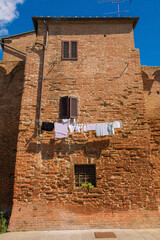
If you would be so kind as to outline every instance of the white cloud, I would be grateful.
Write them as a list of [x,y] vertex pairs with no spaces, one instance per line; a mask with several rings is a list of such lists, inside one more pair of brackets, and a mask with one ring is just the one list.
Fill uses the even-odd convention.
[[0,36],[8,35],[8,30],[5,28],[1,28],[0,31]]
[[[24,0],[0,0],[0,35],[5,35],[8,34],[6,27],[6,23],[7,24],[11,22],[15,19],[18,18],[19,14],[16,8],[17,8],[17,4],[23,4],[24,2]],[[1,33],[2,31],[2,34]]]

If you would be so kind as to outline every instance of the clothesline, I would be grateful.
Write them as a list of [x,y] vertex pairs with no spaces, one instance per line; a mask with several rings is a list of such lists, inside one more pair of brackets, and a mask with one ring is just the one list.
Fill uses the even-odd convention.
[[81,124],[77,124],[75,119],[74,118],[73,123],[70,123],[70,119],[64,119],[63,118],[62,123],[54,123],[55,134],[55,138],[64,138],[68,137],[68,131],[71,133],[75,132],[80,133],[91,131],[96,131],[96,136],[104,136],[114,134],[114,129],[117,128],[121,128],[122,126],[122,125],[121,121],[108,122],[104,123],[99,123]]

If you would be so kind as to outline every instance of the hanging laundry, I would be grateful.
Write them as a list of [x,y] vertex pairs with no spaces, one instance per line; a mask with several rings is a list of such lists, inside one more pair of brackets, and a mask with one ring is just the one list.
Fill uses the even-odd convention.
[[75,131],[79,133],[82,132],[83,124],[76,124],[75,129]]
[[62,123],[65,124],[70,124],[70,119],[62,119]]
[[70,124],[69,123],[68,128],[71,133],[73,133],[75,129],[75,125],[74,124]]
[[108,128],[108,123],[97,123],[96,126],[96,136],[102,136],[109,135]]
[[114,121],[113,123],[113,127],[116,128],[121,128],[122,126],[122,122],[120,121]]
[[68,125],[68,128],[71,133],[73,133],[76,128],[77,123],[76,125],[76,119],[73,119],[73,123]]
[[94,124],[84,124],[83,128],[83,132],[93,131],[96,130],[96,123]]
[[81,131],[86,132],[87,132],[87,124],[83,124],[83,130]]
[[53,131],[54,127],[54,123],[48,122],[42,122],[42,126],[41,129],[45,131]]
[[109,122],[108,125],[108,131],[109,135],[114,134],[114,131],[113,122]]
[[86,124],[86,130],[88,131],[92,131],[96,130],[96,124]]
[[67,124],[57,123],[54,124],[55,132],[55,138],[65,138],[69,135],[68,134]]

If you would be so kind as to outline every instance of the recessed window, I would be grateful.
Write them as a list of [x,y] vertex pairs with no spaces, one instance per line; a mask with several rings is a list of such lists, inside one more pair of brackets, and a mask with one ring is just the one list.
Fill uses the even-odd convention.
[[77,97],[69,96],[65,96],[60,98],[60,108],[59,115],[60,119],[67,119],[71,118],[72,119],[76,119],[78,116],[78,99]]
[[75,186],[78,187],[82,187],[80,186],[84,183],[90,183],[96,187],[96,170],[95,165],[75,165]]
[[78,57],[78,42],[76,41],[62,41],[62,59],[71,60],[76,60]]

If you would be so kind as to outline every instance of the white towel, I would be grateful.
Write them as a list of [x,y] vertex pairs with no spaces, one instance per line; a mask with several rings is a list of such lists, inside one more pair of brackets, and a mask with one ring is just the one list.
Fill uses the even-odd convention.
[[58,123],[54,123],[55,133],[55,138],[66,138],[68,135],[67,124]]
[[113,123],[113,127],[116,128],[121,128],[122,126],[122,125],[121,121],[114,121]]

